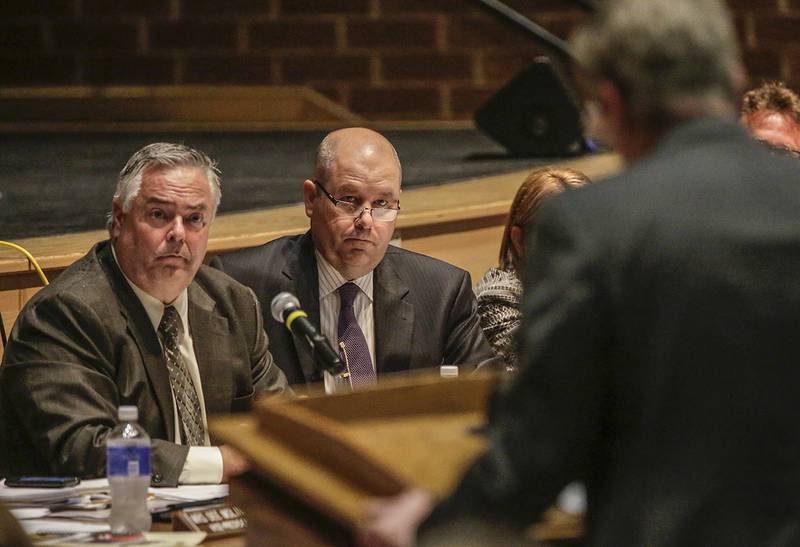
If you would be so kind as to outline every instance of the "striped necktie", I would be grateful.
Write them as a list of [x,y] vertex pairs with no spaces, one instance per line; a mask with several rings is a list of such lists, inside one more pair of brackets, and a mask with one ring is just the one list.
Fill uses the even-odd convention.
[[181,425],[182,439],[183,443],[190,446],[201,446],[205,444],[205,433],[198,394],[192,381],[187,367],[181,355],[179,347],[183,329],[182,322],[178,313],[174,306],[166,306],[158,328],[158,333],[163,345],[164,361],[169,373],[170,384],[177,408],[179,421]]

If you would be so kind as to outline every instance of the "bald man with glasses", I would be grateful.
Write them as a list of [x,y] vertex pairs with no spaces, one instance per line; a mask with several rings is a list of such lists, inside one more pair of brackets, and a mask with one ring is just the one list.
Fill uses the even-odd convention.
[[[393,145],[379,133],[363,128],[348,128],[328,133],[318,148],[313,177],[303,183],[305,213],[310,219],[310,230],[302,236],[284,237],[266,244],[216,258],[211,264],[253,289],[261,302],[272,354],[291,384],[308,383],[324,379],[327,393],[373,386],[382,374],[442,365],[475,365],[494,356],[480,328],[470,274],[447,263],[389,245],[400,209],[401,165]],[[344,379],[316,372],[312,356],[304,342],[294,339],[284,326],[268,316],[272,297],[285,290],[296,295],[310,318],[336,349],[351,374]]]

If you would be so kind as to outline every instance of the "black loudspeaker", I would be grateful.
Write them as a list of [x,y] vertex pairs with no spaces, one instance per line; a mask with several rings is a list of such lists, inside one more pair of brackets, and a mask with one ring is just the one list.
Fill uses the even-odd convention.
[[530,66],[521,72],[487,101],[475,114],[474,119],[477,127],[517,157],[555,157],[579,155],[588,151],[587,144],[583,134],[580,110],[575,95],[547,57],[537,57]]

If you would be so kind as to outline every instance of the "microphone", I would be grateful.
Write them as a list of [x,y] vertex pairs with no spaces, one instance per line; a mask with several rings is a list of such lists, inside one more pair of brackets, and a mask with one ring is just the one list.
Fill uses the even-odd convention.
[[306,340],[311,348],[314,361],[319,369],[326,371],[334,375],[339,375],[345,372],[345,367],[341,361],[338,353],[334,351],[325,337],[317,331],[313,324],[309,321],[306,312],[301,309],[299,301],[296,296],[288,292],[281,292],[272,299],[270,307],[272,316],[276,321],[283,323],[293,334]]

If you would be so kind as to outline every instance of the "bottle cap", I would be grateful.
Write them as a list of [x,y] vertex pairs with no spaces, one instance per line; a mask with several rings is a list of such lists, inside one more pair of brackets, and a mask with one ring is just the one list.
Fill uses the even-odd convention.
[[459,376],[459,370],[458,366],[454,365],[441,365],[440,368],[440,376],[442,377],[451,378]]
[[118,408],[118,417],[120,421],[134,421],[138,420],[138,407],[131,405],[123,405]]

